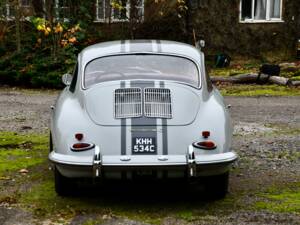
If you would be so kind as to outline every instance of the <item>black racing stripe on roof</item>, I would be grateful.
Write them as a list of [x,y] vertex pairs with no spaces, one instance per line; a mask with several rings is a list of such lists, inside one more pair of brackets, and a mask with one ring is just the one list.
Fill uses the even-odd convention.
[[130,40],[130,44],[129,46],[130,52],[151,52],[153,51],[152,42],[151,40]]
[[[126,155],[126,120],[127,119],[123,118],[121,120],[121,155]],[[120,86],[121,88],[125,88],[125,81],[121,81]]]
[[[162,118],[162,143],[163,151],[163,155],[168,155],[168,131],[167,120],[166,118]],[[162,81],[160,81],[159,86],[160,84],[160,88],[164,88],[165,86],[164,82]]]

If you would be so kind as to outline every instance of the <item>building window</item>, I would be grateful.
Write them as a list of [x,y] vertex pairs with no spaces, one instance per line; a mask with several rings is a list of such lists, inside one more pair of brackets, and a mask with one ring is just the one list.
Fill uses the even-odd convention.
[[30,7],[30,0],[20,0],[20,6],[25,8],[28,7],[26,8]]
[[13,6],[8,0],[6,1],[1,2],[1,19],[4,20],[10,20],[14,19],[15,11]]
[[[96,0],[96,16],[95,21],[98,22],[123,22],[128,21],[134,16],[137,20],[141,21],[143,20],[144,12],[144,0],[117,0],[119,1],[113,0]],[[131,4],[134,3],[134,6]]]
[[68,22],[70,17],[70,12],[69,1],[67,0],[55,0],[55,16],[56,20],[64,22]]
[[240,12],[240,21],[243,22],[282,22],[282,0],[241,0]]
[[[15,18],[15,5],[14,1],[6,0],[7,1],[2,1],[0,6],[1,10],[1,19],[8,20],[14,20]],[[29,14],[30,12],[31,7],[30,0],[19,0],[19,7],[21,14],[21,19],[28,19],[27,16],[28,12]]]

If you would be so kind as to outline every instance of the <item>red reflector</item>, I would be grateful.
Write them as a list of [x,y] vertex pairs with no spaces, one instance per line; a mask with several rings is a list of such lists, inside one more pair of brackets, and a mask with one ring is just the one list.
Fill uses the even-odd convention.
[[193,143],[193,145],[194,147],[206,150],[212,150],[216,148],[216,144],[212,141],[205,141],[201,142],[197,142]]
[[204,131],[203,130],[202,135],[204,138],[208,138],[210,135],[210,131]]
[[83,134],[81,133],[77,133],[76,132],[75,137],[78,141],[81,141],[83,138]]
[[94,146],[94,144],[86,143],[75,143],[71,148],[71,150],[76,151],[82,151],[92,149]]

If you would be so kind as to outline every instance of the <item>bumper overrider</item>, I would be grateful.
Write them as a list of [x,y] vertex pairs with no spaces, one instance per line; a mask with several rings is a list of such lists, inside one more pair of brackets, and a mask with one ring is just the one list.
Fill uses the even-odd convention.
[[175,170],[180,171],[184,171],[188,177],[194,177],[216,175],[221,174],[229,170],[231,165],[238,157],[236,153],[232,151],[214,154],[195,154],[195,149],[191,144],[188,148],[186,155],[126,155],[122,156],[102,155],[99,146],[95,146],[93,156],[78,156],[61,154],[53,151],[49,154],[49,161],[58,168],[62,174],[68,177],[98,177],[100,178],[105,177],[105,171],[129,171],[149,169],[153,170],[170,171]]

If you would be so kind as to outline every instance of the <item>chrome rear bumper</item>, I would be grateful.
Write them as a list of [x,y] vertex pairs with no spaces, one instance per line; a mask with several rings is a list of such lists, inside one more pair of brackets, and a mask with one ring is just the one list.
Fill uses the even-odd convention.
[[189,177],[203,176],[220,174],[229,169],[231,164],[237,159],[237,154],[234,152],[230,152],[214,154],[195,154],[193,146],[189,146],[186,155],[135,155],[117,156],[101,155],[101,150],[96,145],[93,157],[89,156],[75,156],[60,154],[53,151],[49,155],[49,161],[59,168],[62,174],[68,177],[102,177],[104,173],[108,174],[114,170],[114,173],[127,171],[142,170],[169,171],[181,171]]

